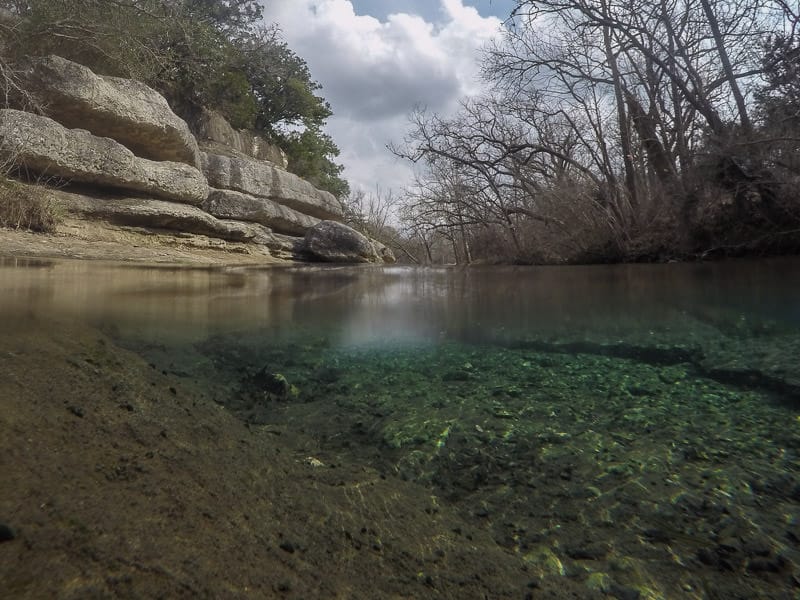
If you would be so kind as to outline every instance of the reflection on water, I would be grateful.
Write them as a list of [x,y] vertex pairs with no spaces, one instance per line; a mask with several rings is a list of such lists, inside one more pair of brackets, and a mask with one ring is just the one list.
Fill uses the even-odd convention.
[[800,273],[797,260],[685,265],[638,265],[606,267],[445,269],[357,268],[182,269],[79,262],[0,260],[0,326],[25,327],[44,317],[78,319],[100,327],[163,371],[198,381],[216,401],[252,426],[276,425],[314,437],[322,463],[365,462],[389,476],[422,484],[462,513],[467,523],[490,529],[495,543],[519,557],[535,577],[571,577],[594,593],[619,598],[793,598],[800,584]]
[[682,330],[688,318],[731,328],[742,327],[750,322],[785,327],[800,326],[800,272],[795,261],[683,265],[633,265],[608,267],[444,269],[386,268],[337,268],[199,269],[121,265],[88,262],[0,259],[0,312],[5,319],[23,315],[67,316],[95,323],[140,331],[143,335],[189,335],[200,340],[211,333],[256,328],[286,332],[309,327],[326,328],[344,343],[355,344],[407,339],[434,341],[492,336],[640,336],[643,330]]

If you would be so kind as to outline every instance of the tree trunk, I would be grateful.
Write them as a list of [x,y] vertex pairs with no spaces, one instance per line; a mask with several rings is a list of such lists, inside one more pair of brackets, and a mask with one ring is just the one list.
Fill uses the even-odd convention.
[[[639,208],[639,203],[630,133],[623,92],[623,84],[616,57],[613,50],[611,36],[609,27],[603,27],[603,35],[606,58],[612,74],[619,130],[621,141],[621,147],[625,172],[624,176],[626,188],[632,210],[634,222],[638,216]],[[602,8],[606,9],[604,1]]]
[[725,76],[728,82],[735,100],[740,117],[740,121],[745,134],[750,134],[752,131],[752,125],[749,118],[745,101],[737,82],[724,42],[716,15],[713,10],[709,0],[700,0],[702,6],[710,26],[720,58]]
[[641,139],[651,167],[662,184],[669,190],[674,190],[675,170],[670,158],[659,139],[652,118],[644,110],[634,95],[626,91],[626,100],[634,124]]

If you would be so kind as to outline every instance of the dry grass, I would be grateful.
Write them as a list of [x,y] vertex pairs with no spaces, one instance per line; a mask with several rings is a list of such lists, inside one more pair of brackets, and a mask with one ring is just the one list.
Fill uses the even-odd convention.
[[51,196],[45,188],[39,186],[23,185],[0,177],[0,227],[5,227],[13,229],[25,229],[36,232],[53,233],[61,220],[61,214]]

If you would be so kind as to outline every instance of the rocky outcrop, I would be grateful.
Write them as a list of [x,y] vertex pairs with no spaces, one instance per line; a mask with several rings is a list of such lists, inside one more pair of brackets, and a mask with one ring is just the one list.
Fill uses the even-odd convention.
[[121,143],[139,157],[160,161],[181,162],[200,168],[200,155],[198,145],[185,122],[173,113],[164,97],[140,81],[96,75],[88,68],[57,56],[50,56],[30,60],[27,66],[20,74],[20,82],[44,107],[46,114],[68,128],[83,128],[98,136],[111,138]]
[[322,221],[306,232],[302,248],[304,252],[314,259],[327,262],[350,263],[382,262],[370,240],[355,230],[341,223],[333,221]]
[[303,238],[299,237],[289,236],[273,232],[265,236],[259,242],[268,248],[273,257],[287,260],[298,261],[304,260],[303,253]]
[[276,203],[270,199],[257,197],[230,190],[216,190],[212,189],[208,197],[201,206],[207,212],[215,217],[229,219],[259,223],[268,227],[279,233],[302,236],[310,228],[318,223],[319,219],[312,217]]
[[252,160],[212,154],[203,154],[203,169],[210,185],[215,188],[237,191],[253,196],[272,199],[276,202],[319,219],[339,219],[342,215],[341,205],[332,194],[317,189],[310,183],[292,174],[277,168],[267,163]]
[[258,160],[270,162],[281,168],[286,169],[288,165],[287,155],[278,146],[268,143],[264,138],[249,131],[234,129],[223,116],[215,111],[205,108],[201,108],[191,121],[191,127],[203,148],[212,153],[235,156],[239,153],[251,158]]
[[197,169],[183,163],[169,162],[157,162],[137,157],[128,149],[114,140],[95,136],[84,130],[66,128],[49,118],[11,109],[1,109],[0,114],[0,154],[5,159],[36,175],[62,178],[75,182],[138,192],[190,204],[199,204],[208,196],[208,186],[204,177]]
[[158,229],[165,229],[209,236],[230,241],[242,242],[260,240],[267,241],[271,232],[260,225],[217,219],[197,207],[154,199],[109,197],[97,197],[71,193],[59,195],[59,204],[70,213],[101,219],[115,224]]
[[283,204],[321,219],[332,220],[342,219],[343,211],[341,204],[331,192],[316,189],[307,181],[291,173],[277,169],[273,169],[273,185],[271,197]]
[[390,249],[341,224],[343,206],[332,194],[317,189],[309,182],[286,171],[286,155],[254,133],[235,129],[217,113],[203,109],[191,123],[209,152],[203,152],[186,122],[173,113],[164,97],[138,81],[98,75],[86,67],[56,56],[29,59],[19,74],[23,88],[37,100],[46,116],[9,108],[0,109],[0,164],[10,165],[21,179],[63,184],[64,208],[81,219],[96,219],[120,225],[172,231],[184,238],[194,235],[204,243],[226,245],[218,240],[253,243],[264,247],[255,251],[290,260],[316,260],[332,262],[395,262]]
[[391,264],[395,263],[397,259],[391,249],[384,244],[376,240],[372,239],[371,242],[375,250],[377,255],[381,258],[383,262],[387,264]]

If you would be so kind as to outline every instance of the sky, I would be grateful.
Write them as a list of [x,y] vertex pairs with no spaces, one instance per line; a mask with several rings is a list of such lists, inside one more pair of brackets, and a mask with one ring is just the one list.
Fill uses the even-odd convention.
[[408,127],[408,117],[416,105],[444,115],[455,113],[460,98],[480,93],[478,58],[480,48],[496,35],[515,4],[514,0],[268,0],[264,18],[278,24],[288,45],[308,63],[313,78],[322,85],[321,95],[330,103],[334,113],[326,129],[342,151],[337,161],[345,166],[344,176],[354,188],[374,192],[377,184],[382,190],[399,192],[412,181],[412,165],[393,156],[385,147],[390,142],[400,143]]

